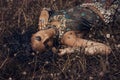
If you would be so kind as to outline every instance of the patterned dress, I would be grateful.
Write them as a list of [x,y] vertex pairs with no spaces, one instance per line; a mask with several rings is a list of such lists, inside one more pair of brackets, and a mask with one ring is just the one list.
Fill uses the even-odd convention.
[[75,7],[70,9],[65,10],[61,10],[53,13],[50,17],[49,21],[51,22],[55,20],[58,20],[61,24],[59,29],[59,33],[60,37],[67,31],[73,30],[78,31],[82,31],[87,30],[89,31],[91,27],[100,22],[102,22],[106,24],[110,24],[108,23],[112,22],[113,16],[114,15],[117,8],[119,4],[119,1],[117,0],[110,6],[110,8],[106,10],[103,5],[104,4],[99,3],[101,2],[90,3],[86,3]]

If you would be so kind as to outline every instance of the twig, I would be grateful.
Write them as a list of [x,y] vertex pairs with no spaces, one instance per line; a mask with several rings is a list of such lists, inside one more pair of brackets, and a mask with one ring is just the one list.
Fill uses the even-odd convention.
[[0,69],[4,66],[8,59],[7,57],[3,62],[0,67]]

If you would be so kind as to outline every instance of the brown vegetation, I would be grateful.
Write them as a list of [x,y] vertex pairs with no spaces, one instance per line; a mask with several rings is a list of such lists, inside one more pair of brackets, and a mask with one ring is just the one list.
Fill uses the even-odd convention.
[[41,54],[38,54],[32,51],[31,46],[31,42],[30,44],[32,34],[38,31],[37,28],[38,28],[38,24],[40,12],[43,7],[50,7],[55,10],[70,8],[77,5],[81,4],[84,0],[0,0],[0,52],[0,80],[119,80],[120,68],[120,63],[119,65],[120,59],[120,12],[119,8],[114,18],[114,22],[107,26],[101,23],[95,25],[98,25],[98,27],[93,27],[90,32],[90,33],[85,36],[85,38],[109,44],[113,52],[108,56],[102,56],[98,55],[94,56],[87,56],[81,53],[77,53],[77,51],[75,54],[67,55],[61,57],[57,55],[52,53],[51,50],[47,50],[47,51]]

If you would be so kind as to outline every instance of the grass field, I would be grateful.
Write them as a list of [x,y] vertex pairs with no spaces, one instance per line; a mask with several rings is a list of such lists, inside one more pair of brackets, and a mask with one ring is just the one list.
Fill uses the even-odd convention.
[[[94,40],[108,44],[112,49],[112,53],[108,56],[94,55],[96,56],[87,56],[83,54],[85,53],[75,53],[70,55],[66,55],[61,57],[56,54],[53,54],[50,50],[44,53],[38,54],[34,53],[31,48],[30,41],[31,35],[37,31],[38,23],[40,12],[43,7],[49,7],[53,9],[53,10],[57,10],[70,8],[80,4],[85,0],[0,0],[0,80],[119,80],[120,78],[120,26],[120,7],[118,10],[115,15],[114,20],[114,22],[107,26],[103,24],[97,24],[100,26],[96,27],[93,27],[90,32],[86,37],[86,39]],[[110,37],[106,36],[110,34]]]

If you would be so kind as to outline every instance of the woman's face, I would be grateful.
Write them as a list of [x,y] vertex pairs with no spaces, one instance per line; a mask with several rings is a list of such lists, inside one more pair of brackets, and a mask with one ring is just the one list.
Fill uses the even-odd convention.
[[46,50],[44,49],[48,49],[48,47],[53,45],[53,40],[48,38],[46,34],[44,32],[40,31],[32,35],[31,41],[31,45],[34,51],[37,51],[42,52]]

